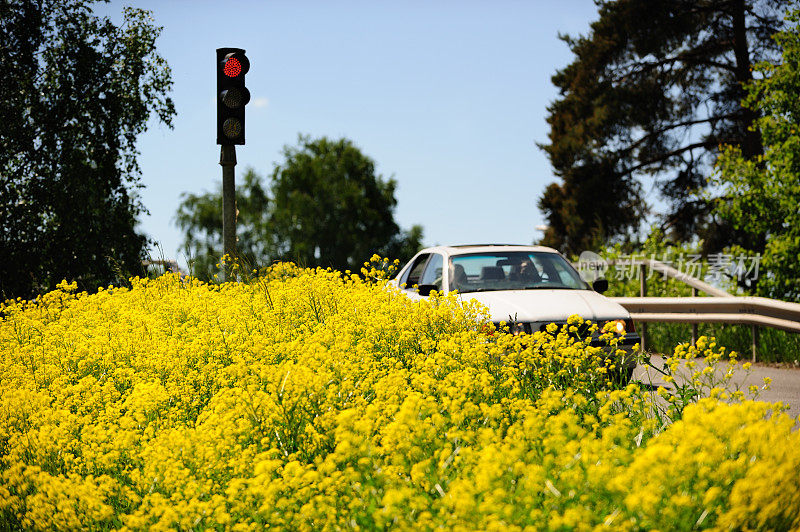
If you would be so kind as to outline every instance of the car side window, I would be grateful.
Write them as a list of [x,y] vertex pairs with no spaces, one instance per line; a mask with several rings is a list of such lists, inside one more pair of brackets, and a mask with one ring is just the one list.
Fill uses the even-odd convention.
[[399,281],[399,286],[402,288],[411,288],[415,285],[419,285],[421,276],[426,263],[431,254],[421,254],[415,261]]
[[435,285],[437,291],[441,291],[442,286],[443,256],[437,253],[434,253],[429,260],[420,280],[419,285]]

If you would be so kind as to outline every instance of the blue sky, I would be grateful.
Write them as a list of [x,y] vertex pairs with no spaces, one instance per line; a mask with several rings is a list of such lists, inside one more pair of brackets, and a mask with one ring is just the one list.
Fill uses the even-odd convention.
[[[157,24],[165,28],[156,45],[171,67],[175,86],[172,94],[177,112],[173,130],[155,123],[139,140],[144,189],[140,194],[151,215],[143,218],[141,228],[161,244],[164,256],[186,262],[178,248],[183,237],[173,222],[182,192],[200,193],[214,189],[221,180],[219,148],[215,143],[215,48],[225,46],[245,48],[252,65],[245,81],[253,97],[247,108],[247,145],[237,147],[237,180],[248,166],[266,177],[281,158],[282,146],[296,144],[298,134],[348,138],[377,163],[378,172],[397,181],[395,218],[404,229],[421,223],[427,245],[489,242],[530,243],[541,235],[534,227],[545,223],[536,203],[547,184],[555,180],[544,153],[535,144],[547,140],[546,106],[558,96],[549,78],[572,59],[566,44],[557,38],[558,33],[584,34],[597,12],[592,0],[535,1],[347,2],[219,2],[164,0],[134,2],[135,6],[151,10]],[[119,22],[122,8],[131,2],[114,2],[97,10]]]

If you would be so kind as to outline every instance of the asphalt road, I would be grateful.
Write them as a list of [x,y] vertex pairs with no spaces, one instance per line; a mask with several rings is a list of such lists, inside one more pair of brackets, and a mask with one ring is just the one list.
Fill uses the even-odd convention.
[[[740,389],[747,393],[747,388],[754,384],[762,387],[764,377],[769,377],[772,381],[768,390],[761,390],[757,400],[771,402],[781,402],[789,406],[788,414],[796,419],[800,416],[800,368],[780,368],[757,364],[753,364],[749,373],[742,369],[740,362],[734,372],[733,383],[738,384]],[[660,374],[647,366],[639,365],[634,372],[633,380],[656,386],[662,385],[666,387],[672,386],[660,379]],[[663,364],[663,358],[658,355],[651,355],[651,363],[660,368]],[[697,359],[697,368],[704,368],[705,364],[703,359]],[[718,368],[727,368],[727,362],[723,361],[718,364]],[[679,368],[679,374],[686,374],[686,368]]]

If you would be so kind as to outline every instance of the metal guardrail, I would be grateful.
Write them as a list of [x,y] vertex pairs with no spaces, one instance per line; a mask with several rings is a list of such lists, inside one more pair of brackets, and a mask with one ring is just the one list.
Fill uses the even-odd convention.
[[[645,349],[646,324],[651,322],[692,323],[692,344],[696,342],[698,334],[697,324],[714,322],[747,325],[751,325],[752,361],[757,358],[758,327],[768,327],[794,333],[800,333],[800,304],[759,297],[737,297],[656,260],[635,260],[626,261],[626,265],[639,266],[640,288],[640,297],[621,297],[611,298],[629,311],[633,320],[641,323],[642,349]],[[647,268],[661,273],[666,277],[680,281],[692,287],[692,297],[647,297]],[[705,292],[713,297],[697,297],[697,291]],[[615,261],[609,261],[610,266]]]
[[[698,291],[706,293],[712,296],[733,298],[734,296],[725,291],[687,274],[659,261],[650,259],[633,259],[624,261],[626,265],[638,266],[639,270],[639,276],[641,283],[641,297],[646,296],[646,273],[648,268],[652,271],[661,273],[666,277],[680,281]],[[609,260],[608,265],[615,265],[617,261]]]
[[646,323],[651,322],[692,323],[692,344],[697,340],[697,324],[713,322],[746,325],[751,325],[751,338],[752,362],[757,360],[758,327],[768,327],[794,333],[800,333],[800,304],[786,302],[758,297],[621,297],[612,299],[620,304],[630,312],[633,320],[642,323],[642,339],[646,331]]
[[747,324],[765,326],[800,334],[800,304],[780,301],[758,297],[619,297],[613,299],[627,309],[635,319],[645,322],[662,321],[692,323],[691,317],[704,317],[704,321]]

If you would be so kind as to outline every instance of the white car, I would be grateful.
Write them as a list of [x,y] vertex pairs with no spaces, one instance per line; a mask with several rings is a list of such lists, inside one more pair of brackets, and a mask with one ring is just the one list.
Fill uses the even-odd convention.
[[[599,279],[590,286],[561,254],[554,249],[540,246],[498,245],[459,245],[426,248],[418,253],[398,273],[392,283],[412,299],[425,298],[434,290],[446,293],[457,289],[461,300],[475,300],[488,307],[492,321],[496,324],[506,322],[513,333],[524,332],[530,334],[544,329],[550,323],[565,325],[569,316],[576,314],[601,326],[611,321],[615,330],[621,337],[619,348],[626,352],[621,373],[625,380],[629,379],[636,364],[633,349],[641,340],[635,332],[629,312],[620,305],[600,294],[608,288],[606,279]],[[592,344],[601,345],[595,337]]]

